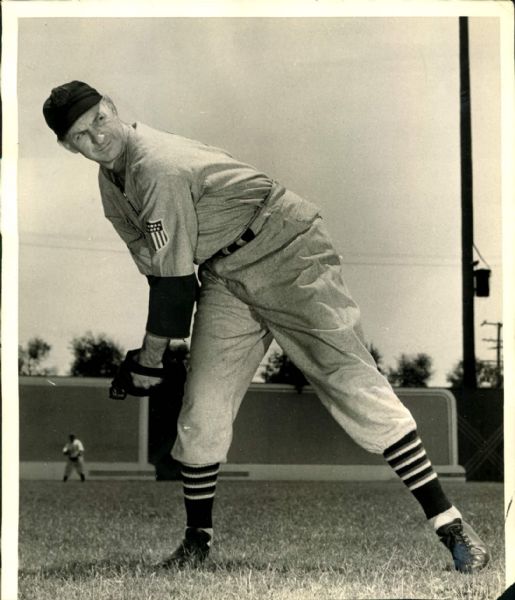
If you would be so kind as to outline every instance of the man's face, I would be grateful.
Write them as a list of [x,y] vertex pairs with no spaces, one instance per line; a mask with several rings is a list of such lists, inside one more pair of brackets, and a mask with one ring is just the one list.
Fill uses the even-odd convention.
[[126,140],[126,129],[113,107],[106,101],[102,100],[79,117],[68,131],[64,140],[64,145],[73,152],[77,152],[107,168],[112,168],[116,160],[124,152]]

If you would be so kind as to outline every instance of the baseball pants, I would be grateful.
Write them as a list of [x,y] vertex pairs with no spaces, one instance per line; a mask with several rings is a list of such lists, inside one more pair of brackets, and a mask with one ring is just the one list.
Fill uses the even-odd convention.
[[68,457],[65,467],[64,477],[69,477],[74,469],[79,475],[84,474],[84,462],[82,457],[79,457],[75,460],[73,460]]
[[201,289],[193,326],[190,361],[182,409],[178,421],[178,433],[172,454],[180,462],[197,465],[225,462],[232,439],[233,422],[248,387],[273,338],[307,378],[320,400],[340,425],[360,446],[373,453],[379,454],[416,427],[413,416],[397,397],[364,345],[358,307],[350,296],[343,279],[341,261],[332,244],[321,218],[313,213],[313,206],[289,191],[270,208],[266,223],[255,239],[231,255],[204,263],[199,270]]

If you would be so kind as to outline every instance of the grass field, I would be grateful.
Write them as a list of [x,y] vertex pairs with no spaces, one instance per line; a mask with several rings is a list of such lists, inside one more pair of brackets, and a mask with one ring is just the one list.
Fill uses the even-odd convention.
[[503,486],[486,483],[446,483],[447,492],[492,549],[492,562],[481,574],[465,575],[452,571],[450,555],[424,520],[422,511],[406,489],[397,481],[382,483],[220,481],[215,506],[215,543],[209,563],[198,569],[161,572],[153,566],[171,551],[183,537],[183,515],[181,488],[179,482],[89,481],[84,484],[74,480],[65,484],[54,481],[22,481],[20,489],[19,600],[198,600],[238,599],[317,600],[410,598],[468,600],[498,598],[504,588]]

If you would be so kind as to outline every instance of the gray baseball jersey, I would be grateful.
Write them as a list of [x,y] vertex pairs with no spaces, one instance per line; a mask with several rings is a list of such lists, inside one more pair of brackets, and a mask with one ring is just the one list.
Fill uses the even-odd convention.
[[173,134],[156,130],[137,122],[130,130],[125,155],[125,176],[119,181],[111,171],[101,168],[99,174],[99,182],[105,216],[110,220],[118,233],[126,243],[139,270],[149,277],[150,289],[149,317],[146,330],[167,337],[184,337],[188,335],[196,289],[194,265],[203,263],[219,250],[235,241],[251,220],[272,188],[274,181],[251,166],[237,160],[223,150]]

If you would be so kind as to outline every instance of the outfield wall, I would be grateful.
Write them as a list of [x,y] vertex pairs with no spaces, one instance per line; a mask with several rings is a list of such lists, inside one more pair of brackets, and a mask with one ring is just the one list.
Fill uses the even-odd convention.
[[[155,469],[148,461],[148,398],[129,398],[121,402],[108,399],[109,380],[84,378],[44,377],[20,377],[20,478],[61,479],[64,464],[61,451],[69,433],[74,432],[86,445],[86,460],[89,476],[95,478],[154,478]],[[354,443],[332,418],[309,387],[300,394],[287,385],[252,384],[244,399],[234,427],[234,436],[227,464],[222,467],[222,475],[229,478],[280,479],[387,479],[394,476],[381,457],[368,453]],[[456,402],[449,390],[433,388],[397,389],[398,395],[415,417],[429,455],[440,474],[464,480],[464,469],[458,465]]]

